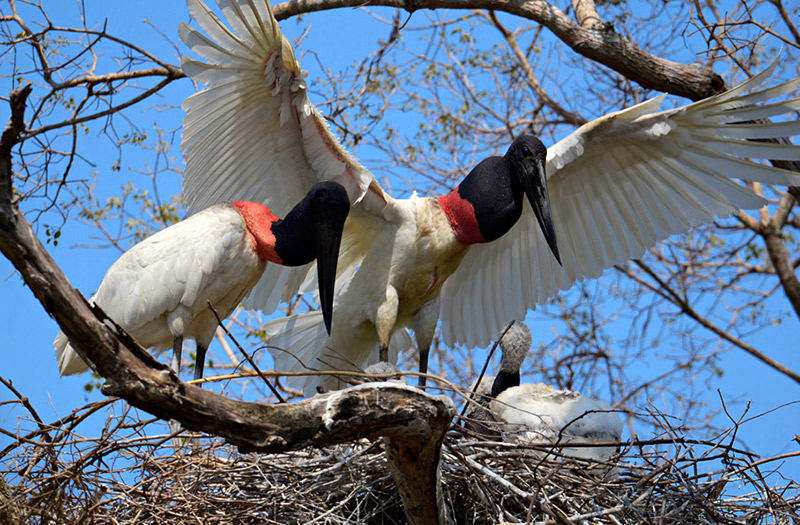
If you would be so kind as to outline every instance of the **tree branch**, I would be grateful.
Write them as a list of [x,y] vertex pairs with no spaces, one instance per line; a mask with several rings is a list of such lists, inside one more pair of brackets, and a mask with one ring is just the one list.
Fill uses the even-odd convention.
[[[699,100],[723,91],[725,86],[723,79],[708,67],[700,64],[686,65],[657,57],[642,49],[609,26],[603,26],[602,30],[584,28],[577,24],[565,13],[544,0],[431,0],[427,2],[416,0],[371,0],[368,5],[393,7],[413,11],[421,7],[459,9],[480,9],[502,11],[540,23],[576,52],[613,70],[649,89],[665,92],[695,100]],[[280,20],[306,13],[348,7],[360,7],[364,5],[363,0],[291,0],[277,5],[273,8],[276,18]]]
[[789,214],[795,203],[795,196],[787,195],[782,199],[774,217],[769,217],[759,225],[757,230],[764,239],[768,257],[773,266],[781,284],[782,289],[786,297],[792,306],[796,316],[800,317],[800,281],[796,275],[791,253],[787,250],[783,229]]
[[543,104],[547,106],[566,121],[578,127],[588,122],[583,117],[570,111],[563,107],[550,97],[548,93],[544,90],[536,77],[529,61],[512,34],[499,20],[494,12],[489,12],[489,19],[496,28],[500,31],[517,59],[524,72],[528,82]]
[[594,0],[572,0],[571,2],[579,25],[586,29],[600,29],[603,27],[603,23],[597,12]]
[[29,84],[20,89],[12,91],[9,98],[11,109],[11,116],[10,121],[4,130],[0,139],[0,195],[6,195],[10,200],[12,195],[11,180],[11,151],[19,142],[20,136],[25,131],[24,114],[27,99],[32,90],[32,86]]
[[719,337],[740,348],[769,366],[800,384],[800,375],[791,369],[748,344],[744,341],[735,337],[730,333],[721,329],[705,317],[701,315],[689,304],[687,300],[678,294],[648,266],[641,259],[633,259],[634,263],[656,282],[656,286],[647,282],[642,278],[626,268],[618,265],[615,268],[653,292],[665,299],[677,307],[690,318]]

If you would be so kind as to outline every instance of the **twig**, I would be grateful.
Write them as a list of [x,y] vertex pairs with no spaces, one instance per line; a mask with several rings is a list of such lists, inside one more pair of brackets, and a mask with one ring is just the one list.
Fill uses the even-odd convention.
[[281,403],[285,403],[285,400],[277,390],[262,373],[256,363],[245,351],[223,323],[218,313],[210,301],[206,302],[217,320],[218,325],[233,342],[237,348],[256,372],[260,378],[264,381],[272,392]]

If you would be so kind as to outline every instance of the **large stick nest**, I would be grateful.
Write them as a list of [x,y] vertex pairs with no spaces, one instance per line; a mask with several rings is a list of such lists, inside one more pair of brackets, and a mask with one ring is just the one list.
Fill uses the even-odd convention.
[[[21,437],[0,453],[0,523],[96,524],[231,523],[382,523],[406,523],[405,514],[386,463],[381,442],[367,442],[281,454],[244,454],[214,438],[184,438],[178,455],[158,420],[140,420],[137,413],[123,403],[106,401],[85,407],[51,426],[38,423],[39,429]],[[688,441],[671,430],[661,440],[622,446],[619,458],[606,466],[558,457],[558,447],[526,446],[477,439],[456,426],[444,442],[441,478],[448,516],[455,523],[473,524],[511,522],[536,523],[800,523],[798,484],[764,468],[776,464],[735,448],[729,435],[717,442]],[[84,418],[106,406],[112,409],[103,435],[93,438],[82,437],[77,430]]]

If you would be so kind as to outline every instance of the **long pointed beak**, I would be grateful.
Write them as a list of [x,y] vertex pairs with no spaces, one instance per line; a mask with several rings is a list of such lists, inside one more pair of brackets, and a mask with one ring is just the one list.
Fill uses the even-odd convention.
[[550,204],[546,181],[546,169],[544,161],[538,161],[531,173],[526,173],[522,178],[522,186],[535,214],[542,232],[553,254],[561,266],[561,260],[557,245],[557,240],[551,213]]
[[319,294],[324,323],[328,334],[330,337],[332,326],[333,304],[338,256],[342,237],[343,221],[326,222],[318,222],[315,227],[316,256]]

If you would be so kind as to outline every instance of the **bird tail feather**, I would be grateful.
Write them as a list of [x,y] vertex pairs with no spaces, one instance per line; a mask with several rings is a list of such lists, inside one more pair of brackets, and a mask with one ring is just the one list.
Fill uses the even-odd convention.
[[62,376],[76,374],[88,370],[90,365],[83,361],[75,350],[70,344],[66,336],[63,332],[59,332],[55,338],[53,344],[57,357],[59,371]]
[[[335,324],[333,337],[327,337],[321,312],[314,311],[269,321],[264,327],[275,364],[275,370],[287,373],[336,370],[343,371],[360,371],[377,358],[377,338],[374,329],[337,332]],[[291,388],[302,389],[305,396],[310,397],[318,393],[318,387],[325,391],[347,387],[346,377],[338,378],[334,375],[311,375],[309,376],[289,376],[286,381]],[[396,362],[400,350],[410,348],[412,339],[405,329],[398,329],[390,341],[390,360]],[[337,344],[337,333],[344,335]]]

